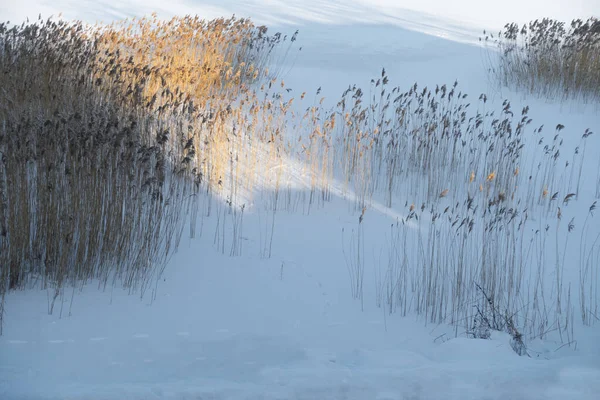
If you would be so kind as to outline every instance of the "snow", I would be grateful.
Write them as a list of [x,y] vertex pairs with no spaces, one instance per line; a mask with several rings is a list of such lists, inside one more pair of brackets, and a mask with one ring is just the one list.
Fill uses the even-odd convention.
[[57,0],[53,1],[23,0],[18,2],[6,2],[0,5],[0,14],[15,21],[23,21],[27,18],[35,20],[41,12],[44,17],[61,13],[68,19],[83,19],[89,22],[113,20],[126,17],[146,15],[156,11],[160,17],[169,17],[175,15],[197,14],[205,18],[228,16],[234,13],[239,17],[250,17],[256,22],[272,27],[313,24],[339,25],[350,24],[384,24],[412,29],[421,32],[432,33],[455,39],[471,40],[484,29],[497,31],[508,22],[524,23],[540,18],[547,17],[568,21],[600,14],[600,3],[594,0],[505,0],[501,2],[483,2],[475,0],[463,0],[450,2],[442,0],[423,0],[418,2],[409,0],[299,0],[173,0],[166,3],[159,0],[129,0],[120,2],[85,0]]
[[[593,398],[600,388],[599,347],[589,342],[578,352],[555,345],[537,359],[518,357],[508,345],[508,337],[499,333],[493,340],[454,339],[449,327],[427,325],[412,317],[386,316],[370,307],[362,313],[358,304],[351,302],[338,247],[326,237],[338,237],[337,226],[345,213],[333,212],[342,207],[341,201],[323,209],[321,228],[311,229],[305,217],[292,215],[280,222],[273,259],[263,262],[249,255],[239,259],[220,255],[192,240],[177,253],[153,304],[122,293],[101,293],[91,286],[75,298],[71,317],[47,316],[45,292],[14,293],[8,300],[9,317],[5,334],[0,341],[0,395],[5,399],[314,399],[532,399]],[[256,215],[246,220],[247,226],[256,225]],[[302,241],[295,246],[284,245],[292,240]]]
[[[595,399],[600,390],[600,328],[577,326],[576,345],[565,346],[555,338],[528,342],[532,357],[519,357],[511,348],[509,335],[495,332],[490,340],[467,339],[450,325],[426,323],[422,317],[390,315],[375,306],[375,269],[387,248],[390,224],[404,217],[403,201],[390,209],[377,201],[369,207],[364,221],[366,257],[364,305],[351,297],[342,233],[356,229],[358,216],[353,210],[352,196],[338,183],[332,187],[333,200],[307,213],[306,207],[277,213],[271,258],[260,257],[271,216],[260,204],[261,195],[244,216],[242,257],[228,257],[213,246],[216,217],[204,218],[201,237],[185,239],[166,269],[155,298],[130,295],[118,288],[99,291],[93,284],[75,292],[73,304],[68,291],[50,316],[46,291],[34,290],[12,293],[7,297],[4,335],[0,337],[0,399],[97,400],[138,399],[374,399],[381,400],[404,399]],[[455,2],[390,0],[316,1],[312,0],[182,1],[131,0],[117,3],[68,0],[51,1],[27,0],[0,4],[0,15],[14,22],[62,11],[65,18],[106,21],[158,11],[161,16],[196,13],[207,18],[232,15],[248,16],[277,30],[300,31],[297,44],[303,51],[292,50],[284,62],[284,80],[294,92],[314,93],[319,86],[331,106],[350,83],[365,87],[385,67],[392,83],[407,88],[417,81],[420,87],[457,81],[471,99],[485,92],[496,105],[508,97],[517,111],[528,104],[536,126],[564,124],[572,134],[564,145],[574,149],[585,128],[599,130],[598,108],[573,102],[555,104],[490,86],[483,64],[485,53],[473,44],[482,28],[498,29],[508,21],[523,22],[546,16],[567,19],[600,14],[600,3],[592,0],[524,1],[509,0],[495,3],[467,0]],[[304,192],[299,166],[291,159],[287,167],[295,177],[294,195]],[[581,211],[570,209],[581,227],[589,204],[581,202]],[[587,145],[590,152],[600,144],[598,131]],[[592,182],[587,181],[586,198],[592,199]],[[268,199],[270,188],[265,184],[262,195]],[[567,273],[576,276],[577,268]]]

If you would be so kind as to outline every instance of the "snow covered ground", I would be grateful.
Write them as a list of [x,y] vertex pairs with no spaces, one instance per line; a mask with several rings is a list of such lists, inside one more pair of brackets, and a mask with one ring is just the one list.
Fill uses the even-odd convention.
[[[495,333],[490,340],[469,339],[449,325],[426,323],[422,317],[389,315],[375,305],[375,271],[389,240],[389,226],[403,216],[404,208],[388,209],[378,202],[368,209],[364,222],[366,258],[364,305],[351,297],[342,231],[356,228],[358,216],[350,200],[343,198],[341,185],[333,186],[333,200],[307,214],[301,205],[296,212],[281,211],[277,214],[270,259],[261,258],[272,215],[258,203],[244,215],[241,258],[220,253],[214,244],[217,218],[204,218],[201,236],[183,240],[159,284],[156,298],[132,296],[117,288],[99,291],[92,284],[72,298],[68,291],[51,316],[47,314],[48,302],[46,291],[15,292],[7,297],[4,335],[0,339],[0,399],[91,399],[379,399],[595,399],[600,391],[600,326],[576,326],[576,344],[564,345],[556,339],[528,341],[531,357],[519,357],[511,348],[507,334]],[[344,88],[355,83],[364,87],[385,68],[392,84],[407,87],[418,81],[420,87],[459,81],[461,89],[473,99],[486,92],[496,105],[508,97],[517,111],[528,104],[536,126],[564,124],[576,140],[566,140],[574,148],[585,129],[600,130],[600,117],[597,107],[570,102],[555,104],[491,86],[483,65],[486,53],[474,44],[482,28],[497,30],[509,21],[523,22],[546,16],[564,19],[600,15],[600,3],[592,0],[526,1],[509,0],[497,3],[388,0],[318,1],[309,0],[139,1],[116,2],[63,0],[52,1],[29,0],[0,4],[0,16],[13,22],[62,11],[65,18],[104,21],[158,11],[159,15],[194,14],[209,18],[237,14],[286,32],[300,31],[297,46],[286,58],[282,77],[294,92],[322,90],[327,104],[334,105]],[[600,135],[598,131],[588,146],[595,167]],[[581,203],[583,218],[577,221],[581,226],[589,203]]]

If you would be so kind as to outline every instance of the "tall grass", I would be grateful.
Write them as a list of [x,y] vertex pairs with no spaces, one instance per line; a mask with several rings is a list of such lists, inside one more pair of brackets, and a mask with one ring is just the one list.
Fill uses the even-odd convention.
[[[220,19],[209,22],[190,17],[161,21],[154,16],[106,26],[48,20],[11,27],[0,25],[0,164],[0,296],[3,300],[7,291],[39,284],[49,291],[49,313],[67,285],[79,286],[96,279],[101,287],[118,283],[143,295],[157,279],[180,240],[185,214],[195,215],[199,191],[221,191],[225,180],[244,180],[237,163],[250,147],[235,137],[246,136],[252,124],[241,110],[251,108],[265,120],[269,108],[251,87],[265,77],[269,55],[282,38],[266,35],[266,27],[257,27],[245,19]],[[235,244],[232,254],[241,251]]]
[[[417,313],[434,323],[449,323],[455,326],[459,335],[477,331],[484,315],[498,314],[498,325],[512,334],[519,353],[525,355],[524,341],[556,332],[565,343],[572,343],[578,296],[582,322],[590,324],[598,304],[597,296],[598,278],[591,263],[598,251],[597,228],[583,235],[580,259],[566,255],[576,253],[572,236],[578,227],[578,211],[570,204],[578,200],[589,179],[589,168],[585,168],[585,146],[592,132],[587,129],[573,154],[565,155],[562,136],[565,127],[559,124],[554,132],[542,133],[542,126],[533,129],[528,106],[516,112],[508,101],[491,106],[484,93],[473,103],[457,84],[420,89],[416,83],[404,93],[400,87],[389,88],[387,73],[383,72],[373,83],[368,93],[354,86],[345,91],[336,107],[323,115],[332,115],[326,140],[303,139],[298,150],[303,155],[309,147],[322,158],[333,158],[335,177],[341,186],[355,193],[355,207],[362,212],[380,199],[389,207],[401,208],[404,203],[406,216],[393,225],[388,246],[388,261],[375,274],[376,303],[390,312]],[[363,270],[364,238],[352,236],[348,247],[344,236],[344,258],[348,267],[352,297],[363,298]],[[327,180],[326,185],[337,185],[336,181]],[[324,151],[328,143],[333,143],[331,150]],[[590,228],[590,214],[584,228]],[[581,277],[575,277],[578,264]]]
[[520,26],[515,23],[508,24],[496,35],[484,32],[484,37],[480,38],[496,52],[490,53],[490,62],[489,71],[500,86],[516,88],[547,98],[555,99],[580,98],[586,101],[600,101],[600,22],[595,16],[584,21],[580,19],[573,20],[568,27],[563,22],[546,18]]
[[[256,189],[264,189],[267,217],[260,222],[260,257],[271,258],[277,214],[281,209],[296,210],[301,202],[306,213],[329,200],[332,192],[351,195],[360,221],[343,247],[353,295],[364,307],[366,238],[364,212],[380,199],[388,208],[404,209],[406,215],[391,225],[385,270],[376,270],[376,303],[390,313],[419,313],[429,322],[453,324],[457,335],[502,328],[510,332],[518,343],[557,332],[566,343],[572,343],[575,316],[588,325],[598,319],[598,262],[600,243],[593,219],[594,202],[581,226],[574,202],[592,200],[584,197],[586,185],[598,183],[597,173],[590,179],[585,148],[592,132],[586,129],[577,148],[571,154],[563,144],[563,124],[546,134],[542,126],[533,129],[528,106],[516,111],[508,101],[491,105],[484,93],[472,101],[457,83],[432,87],[391,87],[385,69],[367,90],[351,85],[332,109],[323,108],[319,89],[312,103],[304,107],[305,94],[290,98],[284,82],[266,68],[273,49],[284,39],[244,20],[229,19],[207,22],[188,17],[164,22],[153,18],[97,27],[49,21],[10,29],[1,26],[1,67],[8,72],[0,77],[0,157],[0,252],[2,291],[29,286],[38,280],[57,298],[66,286],[98,279],[101,286],[119,283],[144,293],[161,271],[180,238],[187,214],[192,236],[202,197],[202,219],[216,212],[217,221],[213,243],[221,254],[242,255],[243,214]],[[578,38],[596,32],[594,23],[576,25]],[[585,79],[579,76],[565,87],[574,91]],[[570,262],[580,265],[578,275],[566,266]],[[305,189],[292,198],[292,184]],[[579,244],[571,236],[581,227]],[[212,206],[215,196],[225,201]],[[582,65],[590,66],[591,54]],[[227,223],[232,227],[229,241]]]

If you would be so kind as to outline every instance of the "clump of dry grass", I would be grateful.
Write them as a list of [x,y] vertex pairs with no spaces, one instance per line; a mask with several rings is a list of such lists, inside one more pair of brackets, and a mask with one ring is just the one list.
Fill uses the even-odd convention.
[[332,135],[335,141],[335,156],[346,184],[351,184],[357,192],[361,209],[374,193],[384,192],[387,207],[391,207],[394,196],[400,192],[413,198],[421,198],[427,203],[435,203],[453,193],[473,193],[478,190],[485,192],[487,200],[482,200],[482,205],[487,206],[485,202],[499,196],[504,197],[513,195],[516,189],[516,178],[521,155],[523,131],[531,121],[526,107],[516,118],[509,102],[504,102],[500,110],[486,110],[487,96],[479,96],[477,111],[470,112],[473,107],[466,94],[461,92],[457,82],[450,86],[444,85],[420,89],[416,83],[405,93],[398,87],[389,89],[387,76],[383,70],[381,78],[372,83],[371,93],[375,93],[369,100],[361,88],[352,87],[345,91],[333,114],[337,116],[336,129]]
[[[132,291],[139,290],[142,296],[160,274],[181,236],[184,215],[192,211],[199,190],[218,190],[227,173],[234,174],[234,162],[243,152],[241,139],[236,140],[236,124],[242,125],[244,134],[252,125],[240,111],[251,107],[265,120],[270,111],[249,86],[265,77],[269,54],[282,39],[278,36],[266,36],[266,28],[255,26],[247,20],[231,18],[206,21],[191,17],[160,21],[155,16],[107,26],[86,26],[79,22],[70,23],[48,20],[9,28],[6,24],[0,25],[0,165],[0,298],[9,290],[23,288],[39,283],[50,291],[49,313],[67,285],[82,285],[94,279],[104,287],[120,282]],[[230,178],[236,189],[244,177]]]
[[484,33],[484,37],[480,39],[498,49],[497,58],[492,55],[489,71],[501,86],[515,87],[537,95],[555,99],[580,98],[589,101],[600,101],[600,21],[593,16],[585,21],[578,19],[572,21],[569,27],[565,27],[565,22],[549,19],[536,20],[520,27],[515,23],[508,24],[496,35]]
[[[489,302],[506,318],[502,326],[512,335],[519,353],[523,353],[525,338],[545,337],[549,332],[557,332],[566,343],[573,342],[575,313],[574,288],[578,284],[582,320],[588,325],[599,304],[596,297],[598,281],[590,266],[600,247],[596,240],[582,238],[579,281],[566,277],[565,257],[571,244],[569,239],[576,226],[569,202],[577,200],[582,186],[587,141],[592,132],[586,129],[580,145],[565,163],[561,132],[565,127],[559,124],[548,140],[542,134],[542,126],[532,129],[528,106],[515,111],[508,100],[491,106],[484,93],[472,102],[457,84],[420,89],[416,83],[406,91],[389,87],[385,69],[367,92],[355,86],[349,87],[331,111],[310,107],[305,116],[307,135],[300,138],[297,149],[311,169],[311,176],[326,176],[310,186],[327,192],[331,177],[322,173],[334,169],[342,186],[352,192],[356,211],[364,210],[382,197],[387,207],[401,207],[400,201],[405,204],[406,216],[392,226],[387,268],[376,270],[376,303],[391,312],[416,312],[434,323],[449,323],[468,332],[476,331],[479,317],[490,312]],[[352,296],[362,293],[360,267],[364,250],[352,236],[349,254],[344,253],[350,272]],[[531,151],[523,153],[527,140]]]

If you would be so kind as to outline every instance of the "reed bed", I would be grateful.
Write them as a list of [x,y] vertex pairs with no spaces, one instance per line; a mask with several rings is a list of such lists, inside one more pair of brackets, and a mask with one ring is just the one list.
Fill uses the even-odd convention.
[[[218,252],[242,255],[243,215],[256,190],[261,189],[267,216],[260,224],[260,257],[270,258],[279,210],[295,211],[301,203],[306,214],[330,200],[332,193],[352,196],[359,217],[356,228],[342,237],[353,297],[365,307],[369,208],[378,201],[406,214],[390,226],[387,248],[388,262],[376,266],[376,304],[390,313],[416,313],[433,323],[451,323],[459,334],[485,338],[492,329],[509,331],[516,352],[527,355],[526,341],[556,332],[565,343],[573,344],[575,319],[591,325],[600,317],[597,263],[600,256],[600,233],[593,222],[596,203],[585,188],[600,181],[585,152],[593,132],[585,130],[575,150],[563,145],[564,126],[534,128],[528,107],[516,111],[508,101],[492,105],[484,94],[473,100],[455,83],[429,87],[391,88],[385,70],[365,89],[350,85],[333,109],[324,108],[319,89],[310,105],[304,92],[296,98],[274,71],[268,72],[270,54],[286,37],[270,36],[247,20],[223,19],[208,22],[189,17],[163,21],[152,18],[96,27],[48,21],[14,28],[0,27],[1,66],[0,129],[0,236],[1,294],[40,282],[56,298],[64,295],[63,287],[98,280],[101,286],[120,284],[143,293],[152,287],[181,236],[184,222],[194,236],[197,215],[217,217],[213,242]],[[573,25],[579,38],[594,33],[595,21]],[[574,72],[578,78],[561,84],[574,91],[587,79]],[[212,206],[213,195],[223,200]],[[292,184],[303,190],[292,194]]]
[[[270,166],[278,172],[270,175],[270,194],[265,206],[269,213],[261,229],[261,256],[270,258],[276,214],[281,209],[297,210],[300,203],[307,215],[313,206],[323,206],[333,194],[347,194],[360,214],[356,228],[342,234],[343,254],[350,279],[351,295],[365,307],[365,274],[369,239],[365,230],[366,210],[382,199],[386,206],[405,211],[405,217],[392,224],[387,246],[388,262],[375,266],[375,304],[390,313],[417,313],[433,324],[448,323],[456,327],[456,335],[488,337],[490,330],[504,330],[512,336],[512,346],[519,355],[530,354],[527,341],[555,334],[564,342],[574,346],[576,318],[588,326],[598,320],[598,275],[594,263],[600,253],[599,232],[592,223],[595,205],[585,186],[597,182],[585,151],[593,132],[585,130],[576,149],[563,146],[564,125],[544,130],[542,125],[534,129],[528,106],[516,112],[508,101],[491,106],[483,93],[472,103],[457,83],[421,89],[415,84],[404,93],[401,88],[389,88],[385,70],[379,79],[373,80],[368,97],[361,88],[350,86],[335,108],[326,111],[318,98],[300,114],[288,113],[293,99],[283,103],[276,94],[268,100],[279,99],[279,123],[259,126],[279,132],[292,124],[296,137],[276,149],[285,155]],[[306,177],[296,195],[279,196],[280,185],[290,185],[299,175]],[[578,229],[582,215],[586,216],[579,239],[573,239]],[[220,248],[224,253],[225,229],[221,224]],[[256,153],[264,162],[269,151],[263,148]],[[298,159],[303,167],[293,166]],[[567,130],[570,137],[578,133]]]
[[[543,125],[534,128],[528,106],[516,111],[508,101],[491,106],[483,93],[473,103],[457,83],[421,89],[416,84],[404,92],[400,87],[390,88],[385,69],[367,91],[354,86],[348,88],[335,108],[324,113],[329,129],[322,130],[317,141],[311,136],[302,140],[299,151],[301,158],[309,147],[319,156],[319,165],[332,165],[335,179],[326,181],[325,193],[337,185],[351,194],[360,217],[355,232],[360,232],[358,243],[355,235],[342,234],[352,296],[363,301],[364,265],[364,218],[365,210],[380,200],[386,206],[405,211],[405,216],[392,225],[387,244],[388,262],[375,266],[375,303],[389,312],[416,313],[433,323],[449,323],[456,327],[456,334],[480,337],[490,330],[504,330],[512,335],[515,352],[528,355],[526,341],[556,333],[564,343],[573,344],[575,318],[589,325],[598,320],[598,271],[592,264],[600,249],[597,228],[590,229],[596,202],[585,188],[597,180],[586,156],[587,143],[593,134],[589,129],[582,132],[580,142],[574,149],[563,145],[563,124],[545,132]],[[580,239],[572,239],[578,227],[577,218],[585,221]],[[577,253],[577,241],[581,244],[580,257],[566,255]],[[313,176],[323,171],[318,165]],[[574,207],[576,200],[584,203]]]
[[[266,79],[275,79],[266,69],[271,51],[284,40],[280,35],[268,36],[266,27],[256,27],[249,20],[232,18],[206,21],[191,17],[160,21],[154,16],[106,26],[48,20],[17,26],[0,25],[0,167],[0,296],[3,300],[8,291],[40,285],[49,292],[48,312],[52,312],[59,297],[63,314],[65,286],[80,287],[95,279],[101,288],[118,283],[143,296],[158,279],[180,239],[186,215],[195,217],[199,192],[223,191],[226,175],[236,188],[240,182],[253,183],[242,174],[252,162],[252,140],[233,139],[251,134],[253,124],[241,110],[252,109],[257,117],[266,120],[271,101],[260,99],[252,87]],[[243,154],[250,154],[239,164]]]
[[479,39],[492,49],[489,59],[489,72],[499,86],[515,88],[549,99],[564,100],[570,98],[581,99],[588,102],[598,102],[600,98],[600,22],[595,16],[585,20],[575,19],[568,26],[563,22],[547,18],[536,20],[522,26],[515,23],[506,24],[503,30],[495,34],[484,32],[484,37]]

